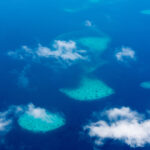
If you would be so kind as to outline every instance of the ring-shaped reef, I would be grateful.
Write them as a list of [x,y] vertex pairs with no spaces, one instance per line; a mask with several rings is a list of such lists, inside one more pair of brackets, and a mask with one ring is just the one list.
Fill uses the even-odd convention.
[[101,31],[97,28],[96,27],[92,27],[90,28],[86,28],[82,30],[76,31],[71,32],[62,34],[55,38],[54,40],[62,40],[67,41],[71,40],[75,42],[76,42],[76,46],[80,49],[85,50],[87,55],[88,55],[88,61],[84,61],[84,64],[83,61],[80,65],[84,70],[85,71],[89,73],[95,70],[99,67],[107,63],[108,62],[104,59],[103,59],[102,55],[108,48],[111,41],[110,37]]
[[78,87],[74,88],[64,88],[60,89],[61,92],[65,94],[69,97],[76,100],[83,101],[91,101],[96,100],[112,95],[114,92],[114,90],[107,85],[102,81],[97,79],[93,79],[85,77],[85,78],[82,79]]
[[58,114],[51,113],[47,111],[46,110],[46,114],[44,116],[38,117],[35,116],[27,112],[21,115],[18,120],[18,124],[24,129],[34,132],[43,132],[43,133],[54,130],[64,125],[65,123],[65,119]]
[[82,49],[86,49],[87,51],[92,53],[96,55],[99,54],[100,54],[105,51],[108,47],[111,40],[109,36],[104,33],[97,28],[93,27],[94,28],[90,27],[92,28],[87,28],[82,30],[76,31],[71,32],[62,34],[55,38],[57,39],[54,40],[62,40],[69,41],[71,40],[76,42],[77,46],[81,48]]
[[150,89],[150,81],[145,81],[147,82],[142,82],[140,85],[141,87],[146,89]]

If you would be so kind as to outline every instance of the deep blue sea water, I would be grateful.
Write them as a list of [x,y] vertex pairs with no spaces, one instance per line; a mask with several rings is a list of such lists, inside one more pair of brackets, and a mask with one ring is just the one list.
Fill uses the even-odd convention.
[[[91,119],[94,112],[100,112],[107,108],[127,106],[142,113],[150,108],[150,94],[149,90],[142,89],[139,85],[142,81],[150,80],[150,24],[150,15],[144,15],[140,13],[141,10],[150,9],[150,2],[147,0],[109,0],[100,2],[97,4],[90,4],[86,1],[74,0],[64,0],[60,1],[56,0],[1,0],[0,3],[0,64],[0,111],[5,111],[10,105],[26,105],[31,102],[35,105],[49,110],[62,112],[66,119],[66,126],[44,134],[38,133],[35,134],[20,128],[16,122],[12,130],[8,132],[5,136],[1,136],[0,150],[93,150],[101,149],[106,150],[126,150],[132,148],[118,141],[113,142],[109,141],[102,146],[94,149],[93,142],[83,130],[83,126]],[[102,80],[110,85],[115,90],[115,94],[111,96],[98,101],[88,102],[82,102],[71,99],[57,90],[66,86],[75,85],[81,77],[83,73],[78,66],[70,67],[63,69],[54,70],[40,63],[35,63],[28,61],[22,61],[13,59],[7,56],[7,51],[19,49],[23,45],[27,45],[30,47],[35,47],[40,43],[43,45],[48,45],[54,39],[60,35],[65,33],[77,31],[86,28],[84,25],[85,20],[91,20],[97,27],[111,38],[111,42],[107,52],[103,54],[104,59],[108,60],[108,63],[94,71],[92,75]],[[130,61],[127,63],[118,63],[115,58],[114,54],[116,49],[124,46],[128,46],[135,50],[136,54],[136,61]],[[27,74],[30,84],[28,88],[22,88],[17,85],[18,74],[23,70],[26,65],[30,65]],[[63,11],[66,8],[78,8],[76,12],[71,13]],[[150,146],[146,146],[138,149],[148,150]]]

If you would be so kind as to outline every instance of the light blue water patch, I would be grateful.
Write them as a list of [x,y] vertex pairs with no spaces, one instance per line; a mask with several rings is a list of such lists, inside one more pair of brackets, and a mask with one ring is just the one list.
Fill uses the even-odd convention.
[[89,73],[89,72],[93,72],[93,71],[107,63],[107,60],[105,60],[101,57],[103,53],[107,50],[111,41],[111,38],[107,35],[97,28],[93,27],[89,28],[88,28],[81,30],[71,32],[62,34],[55,38],[57,39],[54,40],[62,40],[67,41],[71,40],[75,42],[76,42],[76,46],[80,49],[85,50],[88,57],[88,61],[86,61],[83,63],[81,64],[80,62],[80,65],[84,70],[85,71]]
[[150,15],[150,9],[148,10],[142,10],[141,13],[143,14]]
[[23,114],[18,120],[19,125],[23,128],[30,131],[35,132],[47,132],[58,128],[64,125],[65,123],[64,117],[63,119],[60,115],[59,115],[47,112],[47,113],[46,117],[42,118],[39,118],[27,113]]
[[89,2],[94,3],[98,3],[102,0],[89,0]]
[[140,85],[141,87],[146,89],[150,89],[150,81],[145,81],[147,82],[142,82]]
[[64,88],[60,89],[61,92],[65,94],[69,97],[76,100],[85,101],[91,101],[96,100],[112,95],[114,92],[114,90],[104,83],[104,82],[97,79],[93,79],[85,77],[85,78],[82,79],[79,86],[75,88]]
[[96,4],[97,4],[101,2],[101,0],[85,0],[79,1],[74,0],[70,1],[66,1],[63,5],[62,3],[62,7],[64,4],[64,9],[62,9],[66,12],[71,13],[76,13],[87,9]]
[[110,41],[110,38],[108,37],[104,37],[92,36],[90,37],[83,37],[78,40],[79,43],[84,46],[90,50],[94,53],[94,52],[98,52],[99,54],[103,52],[105,50],[106,50]]

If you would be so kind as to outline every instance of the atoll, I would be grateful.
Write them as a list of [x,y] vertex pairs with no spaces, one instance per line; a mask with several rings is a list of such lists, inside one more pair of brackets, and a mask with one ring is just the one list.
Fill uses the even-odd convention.
[[91,72],[95,70],[101,66],[102,66],[107,63],[107,60],[104,60],[102,55],[108,48],[110,41],[111,43],[111,38],[107,35],[101,31],[97,28],[96,27],[92,27],[90,28],[86,28],[82,30],[66,33],[60,35],[54,40],[63,40],[67,41],[70,40],[75,42],[77,47],[85,52],[85,56],[87,56],[88,60],[81,63],[80,64],[80,68],[81,66],[83,70],[87,72]]
[[89,101],[96,100],[109,96],[114,93],[114,90],[112,89],[102,81],[101,81],[97,79],[83,78],[81,81],[80,85],[78,87],[74,88],[64,88],[60,89],[61,92],[67,95],[67,96],[76,100],[85,101]]
[[30,131],[35,132],[47,132],[58,128],[64,125],[65,123],[65,122],[64,118],[57,114],[51,113],[45,110],[46,109],[36,108],[32,105],[30,107],[29,105],[29,110],[27,111],[19,117],[18,122],[19,125],[23,128]]

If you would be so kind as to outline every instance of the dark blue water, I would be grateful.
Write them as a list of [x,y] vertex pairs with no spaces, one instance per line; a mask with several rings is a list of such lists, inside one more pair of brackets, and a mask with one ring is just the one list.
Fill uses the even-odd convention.
[[[150,9],[150,2],[147,0],[124,0],[120,1],[114,0],[107,2],[104,1],[98,4],[89,4],[85,1],[71,1],[64,0],[60,1],[48,0],[1,0],[0,3],[0,64],[0,110],[3,111],[7,109],[10,105],[26,105],[31,102],[38,106],[54,111],[62,112],[66,119],[66,125],[63,127],[54,131],[43,134],[35,134],[21,129],[16,123],[14,129],[1,138],[0,150],[93,150],[93,141],[84,133],[82,128],[92,116],[93,112],[98,112],[111,107],[128,106],[140,112],[143,112],[150,108],[150,92],[139,87],[139,84],[143,81],[150,80],[150,50],[149,52],[150,46],[150,16],[140,14],[140,11],[146,9]],[[60,35],[66,33],[84,29],[84,21],[88,19],[92,21],[96,26],[98,28],[108,35],[109,35],[112,40],[108,50],[103,56],[103,57],[110,62],[94,71],[93,76],[99,78],[105,82],[116,91],[114,95],[103,99],[99,101],[87,102],[81,102],[70,99],[58,91],[58,89],[67,86],[74,85],[79,81],[81,76],[83,73],[78,66],[70,67],[66,69],[62,69],[55,71],[41,64],[17,60],[15,60],[7,56],[7,51],[19,49],[23,45],[27,45],[30,47],[34,47],[38,44],[48,45],[51,41]],[[137,59],[126,64],[118,63],[114,57],[115,49],[124,45],[131,47],[136,51]],[[19,74],[27,64],[31,66],[27,73],[30,83],[29,88],[22,88],[17,86],[17,78]],[[133,149],[119,142],[111,142],[111,141],[100,148],[106,150],[113,149],[117,150],[122,149],[122,150]],[[81,10],[74,13],[68,13],[62,10],[69,7],[72,8],[81,8]],[[149,145],[142,148],[136,148],[139,149],[149,149]],[[86,8],[82,7],[86,4]]]

